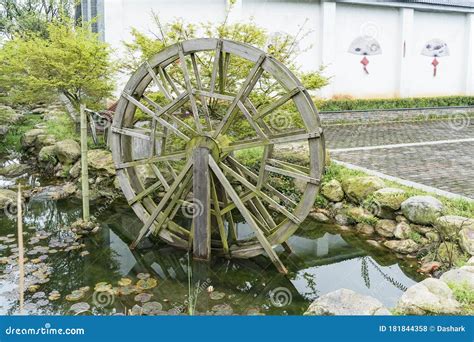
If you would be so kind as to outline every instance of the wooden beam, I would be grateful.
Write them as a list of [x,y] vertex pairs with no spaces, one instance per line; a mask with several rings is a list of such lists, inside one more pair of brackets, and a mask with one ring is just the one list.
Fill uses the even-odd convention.
[[209,149],[202,147],[198,147],[194,149],[192,157],[193,161],[193,199],[195,208],[193,214],[194,237],[193,238],[193,254],[194,258],[202,260],[210,260],[211,252],[211,226],[210,203],[210,187],[209,162]]
[[230,197],[235,204],[242,215],[249,225],[249,226],[254,232],[258,240],[271,260],[279,271],[284,274],[288,274],[288,271],[281,261],[276,253],[260,229],[250,213],[242,202],[240,198],[233,188],[231,184],[227,179],[217,164],[211,156],[209,156],[209,165],[211,169],[224,188],[226,192]]

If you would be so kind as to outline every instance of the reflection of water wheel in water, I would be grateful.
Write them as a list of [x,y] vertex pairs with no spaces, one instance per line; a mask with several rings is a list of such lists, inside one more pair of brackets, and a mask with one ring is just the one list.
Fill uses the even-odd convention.
[[[211,253],[240,258],[249,258],[265,252],[281,272],[286,273],[286,269],[273,249],[278,244],[284,245],[308,214],[315,199],[324,162],[324,141],[316,110],[308,94],[299,81],[286,67],[259,49],[233,41],[212,39],[194,39],[168,47],[143,64],[129,80],[118,104],[112,128],[113,136],[113,155],[122,190],[132,208],[144,223],[139,235],[130,247],[134,248],[146,235],[155,234],[168,243],[181,248],[192,249],[196,258],[208,259]],[[281,156],[289,149],[287,144],[300,143],[308,155],[309,164],[292,163]],[[237,216],[244,219],[254,234],[244,239],[240,237],[235,224]],[[147,155],[137,157],[133,147],[137,141],[146,142],[148,149]],[[283,186],[300,190],[290,196],[279,189]],[[139,121],[149,120],[149,127],[134,125]]]

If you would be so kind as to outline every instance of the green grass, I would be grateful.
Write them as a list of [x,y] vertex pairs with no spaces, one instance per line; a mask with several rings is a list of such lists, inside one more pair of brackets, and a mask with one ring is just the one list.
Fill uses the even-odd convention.
[[453,292],[454,296],[458,302],[462,305],[462,313],[466,315],[474,315],[474,291],[470,288],[469,284],[465,283],[457,284],[459,283],[449,283],[448,285]]
[[21,139],[25,132],[34,128],[34,126],[41,122],[41,117],[31,115],[26,117],[23,121],[9,128],[8,132],[1,142],[0,147],[0,154],[4,154],[10,152],[17,152],[21,151]]
[[320,111],[333,111],[356,110],[396,109],[403,108],[421,108],[434,107],[457,106],[470,106],[474,105],[474,96],[445,96],[443,97],[427,97],[407,98],[367,99],[339,98],[326,100],[320,99],[313,99]]
[[75,140],[79,139],[79,135],[76,131],[75,124],[70,117],[70,116],[65,113],[63,113],[55,118],[58,118],[54,120],[43,121],[42,123],[46,125],[46,129],[47,133],[53,135],[57,141],[68,139],[75,139]]
[[[474,202],[469,202],[463,199],[452,199],[403,185],[393,181],[383,180],[386,186],[403,189],[407,193],[407,197],[410,197],[418,195],[429,195],[435,197],[443,203],[444,207],[444,215],[456,215],[466,217],[474,218]],[[367,174],[361,171],[349,169],[343,166],[332,163],[331,165],[326,168],[326,172],[323,177],[322,184],[332,179],[336,179],[342,183],[345,179],[356,176],[367,176]]]

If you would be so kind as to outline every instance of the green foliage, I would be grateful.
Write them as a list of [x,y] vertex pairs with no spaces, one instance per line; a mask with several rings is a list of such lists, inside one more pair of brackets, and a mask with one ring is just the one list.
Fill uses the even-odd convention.
[[474,105],[474,96],[446,96],[444,97],[429,97],[381,99],[363,99],[339,98],[326,100],[320,99],[313,99],[320,111],[334,111],[357,110],[395,109],[406,108],[426,108],[433,107],[456,106],[470,106]]
[[41,118],[38,116],[29,115],[19,124],[10,126],[8,132],[1,141],[0,146],[0,154],[4,155],[10,152],[21,152],[21,139],[25,132],[34,128],[37,124],[41,122]]
[[408,238],[416,242],[416,243],[420,243],[422,238],[422,237],[418,232],[414,231],[410,231],[408,235]]
[[113,88],[112,78],[114,69],[109,60],[110,52],[108,45],[102,42],[86,28],[75,27],[71,24],[67,25],[53,23],[47,26],[49,38],[45,39],[40,34],[31,34],[26,38],[15,38],[6,42],[0,51],[0,86],[8,90],[7,94],[9,98],[17,103],[29,103],[49,99],[52,93],[62,92],[77,108],[82,101],[91,108],[96,108],[100,100],[110,95]]
[[[300,71],[299,66],[294,63],[297,53],[296,48],[301,41],[309,32],[304,30],[304,24],[295,36],[284,34],[271,36],[265,29],[258,26],[252,21],[245,23],[228,23],[228,12],[225,19],[222,23],[201,23],[196,25],[187,23],[180,19],[174,21],[167,25],[163,25],[156,14],[152,13],[156,26],[156,32],[149,36],[133,28],[131,32],[133,38],[132,42],[123,42],[129,52],[129,56],[122,65],[125,70],[133,71],[141,64],[166,47],[187,39],[206,37],[228,39],[249,44],[264,50],[287,66],[302,79],[307,89],[317,89],[327,84],[329,80],[321,75],[322,69],[312,72],[305,73]],[[242,59],[236,59],[229,64],[228,74],[229,78],[226,85],[226,89],[231,92],[237,88],[240,80],[245,79],[252,64]],[[266,94],[272,94],[280,89],[264,74],[257,87]],[[201,65],[202,79],[209,79],[212,73],[213,55],[206,58],[198,58]],[[262,99],[254,99],[256,107],[267,103]],[[170,70],[171,77],[179,71]]]
[[56,22],[60,23],[73,17],[74,6],[78,3],[78,0],[24,0],[20,1],[16,0],[0,0],[0,36],[4,36],[10,39],[17,37],[21,37],[25,38],[32,33],[38,34],[42,37],[47,38],[49,34],[48,29],[48,24],[52,22]]
[[458,302],[462,305],[462,313],[466,315],[474,315],[474,292],[469,284],[467,282],[463,283],[449,283],[448,285],[453,292],[454,296]]
[[75,123],[71,121],[70,117],[65,113],[60,114],[62,115],[57,115],[54,120],[49,120],[44,123],[47,133],[53,135],[57,141],[68,139],[79,139],[78,133],[76,131]]

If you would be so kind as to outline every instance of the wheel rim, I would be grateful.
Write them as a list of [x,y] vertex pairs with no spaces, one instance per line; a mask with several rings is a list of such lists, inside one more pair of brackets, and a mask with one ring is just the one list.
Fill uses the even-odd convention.
[[[112,127],[112,151],[118,178],[125,197],[144,225],[135,245],[144,236],[154,233],[171,245],[182,248],[190,248],[195,232],[190,226],[184,227],[178,223],[180,212],[204,202],[210,213],[213,238],[209,239],[213,253],[230,255],[243,258],[253,257],[262,253],[273,254],[271,247],[286,242],[310,212],[319,187],[319,181],[324,165],[324,140],[316,109],[307,92],[296,77],[283,65],[259,49],[233,41],[213,39],[194,39],[170,46],[153,57],[135,72],[125,87],[118,104]],[[274,152],[291,143],[306,143],[309,163],[306,167],[277,159]],[[198,151],[204,151],[204,159],[209,175],[209,191],[197,198],[193,195],[200,190],[195,180]],[[275,176],[290,182],[303,184],[299,196],[291,197],[276,189],[271,183]],[[271,100],[258,106],[253,103],[259,99],[257,87],[262,81],[273,81],[278,90],[270,93]],[[290,105],[296,110],[294,122],[283,129],[271,123],[276,112],[285,120],[284,107]],[[241,151],[250,149],[261,151],[259,162],[253,170],[238,158]],[[242,216],[255,234],[249,239],[238,239],[235,226],[236,216]],[[136,157],[132,145],[138,141],[149,145],[147,156]],[[247,64],[248,72],[243,79],[232,79],[231,70]],[[253,136],[243,137],[236,127],[242,122],[253,130]],[[149,128],[136,128],[135,123],[140,112],[150,123]],[[145,167],[155,177],[151,185],[147,183],[142,173]],[[197,222],[203,215],[194,213],[191,222]],[[229,185],[243,190],[238,192],[229,189]],[[152,95],[160,97],[160,101],[152,99]]]

